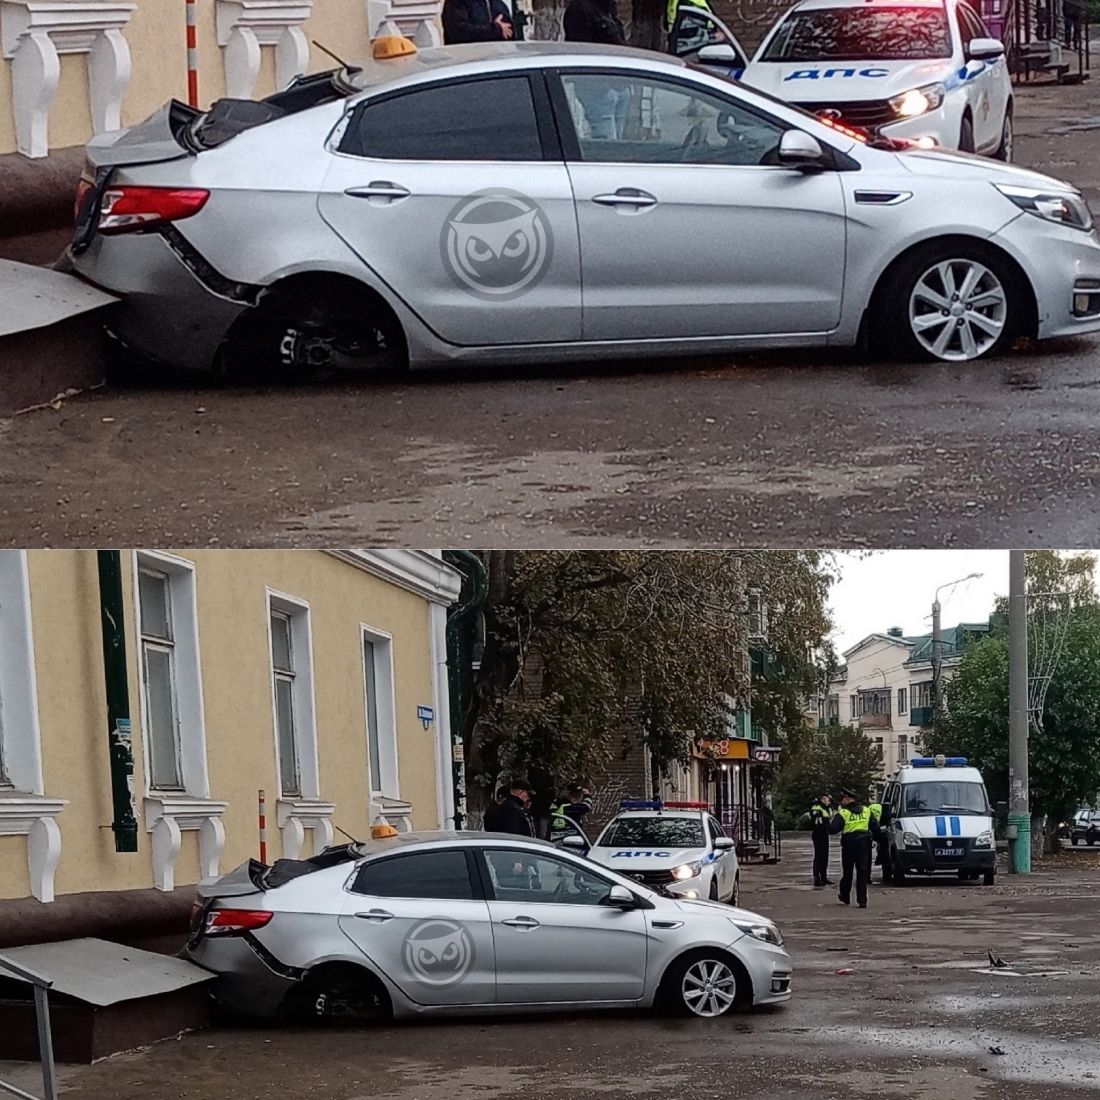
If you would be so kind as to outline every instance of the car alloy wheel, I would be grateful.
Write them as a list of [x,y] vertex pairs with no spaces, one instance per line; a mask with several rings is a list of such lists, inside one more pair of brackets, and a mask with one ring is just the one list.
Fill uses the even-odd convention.
[[1014,136],[1013,117],[1011,111],[1007,111],[1003,122],[1001,142],[996,154],[996,158],[1006,163],[1011,163],[1013,159],[1014,143]]
[[909,325],[915,340],[926,353],[942,361],[963,362],[976,359],[990,351],[1003,337],[1008,317],[1008,293],[1000,278],[988,267],[973,258],[953,258],[941,261],[926,270],[916,282],[909,297]]
[[685,1006],[695,1015],[706,1018],[713,1018],[723,1015],[734,1005],[736,996],[736,978],[730,965],[726,961],[710,958],[701,958],[692,963],[687,969],[681,981],[681,995]]

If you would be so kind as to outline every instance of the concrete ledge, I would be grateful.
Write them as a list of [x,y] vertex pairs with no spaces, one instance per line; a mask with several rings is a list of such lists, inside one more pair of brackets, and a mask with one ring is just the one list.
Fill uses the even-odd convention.
[[17,154],[0,155],[0,255],[5,256],[4,239],[71,227],[76,188],[84,165],[84,147],[53,150],[49,156],[40,160],[32,160]]

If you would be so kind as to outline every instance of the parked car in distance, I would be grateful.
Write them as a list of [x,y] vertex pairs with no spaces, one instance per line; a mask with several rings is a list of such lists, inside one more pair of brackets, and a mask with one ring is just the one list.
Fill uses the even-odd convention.
[[1100,811],[1088,809],[1082,809],[1077,812],[1069,825],[1069,838],[1072,845],[1076,846],[1082,841],[1091,846],[1100,841]]
[[220,100],[204,113],[175,102],[130,131],[97,137],[89,144],[78,226],[64,267],[122,297],[108,321],[113,335],[145,357],[179,367],[301,377],[338,368],[471,362],[519,364],[715,353],[747,348],[866,345],[885,356],[964,363],[1006,350],[1020,337],[1070,336],[1100,330],[1100,245],[1085,198],[1068,184],[1011,166],[941,151],[904,151],[887,141],[883,148],[760,91],[653,52],[581,44],[520,42],[428,49],[314,77],[265,101]]
[[427,832],[330,849],[309,860],[279,860],[270,868],[253,860],[220,878],[200,884],[186,957],[218,975],[214,995],[230,1008],[250,1016],[380,1017],[575,1009],[653,1007],[708,1018],[722,1017],[736,1006],[784,1003],[791,995],[791,962],[776,924],[756,913],[703,901],[669,898],[548,842],[501,834]]

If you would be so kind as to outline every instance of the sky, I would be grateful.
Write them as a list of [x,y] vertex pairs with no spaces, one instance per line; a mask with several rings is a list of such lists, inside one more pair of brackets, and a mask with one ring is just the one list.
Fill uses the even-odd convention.
[[1008,595],[1008,551],[968,550],[891,550],[862,555],[844,553],[837,556],[842,578],[832,587],[829,601],[834,625],[833,638],[839,656],[871,633],[885,633],[891,626],[900,626],[906,635],[931,633],[931,608],[937,587],[977,572],[983,576],[940,591],[941,621],[945,629],[962,622],[986,621],[998,595]]

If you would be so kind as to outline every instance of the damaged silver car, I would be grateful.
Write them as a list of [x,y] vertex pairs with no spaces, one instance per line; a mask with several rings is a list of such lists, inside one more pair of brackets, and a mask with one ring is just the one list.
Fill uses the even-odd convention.
[[784,1003],[791,995],[791,962],[776,924],[759,915],[723,904],[669,898],[545,842],[495,833],[415,833],[330,849],[308,860],[279,860],[270,868],[253,860],[227,875],[200,885],[186,957],[218,975],[214,994],[224,1005],[245,1015],[271,1018],[401,1017],[446,1013],[511,1013],[526,1010],[652,1007],[709,1018],[723,1016],[736,1006]]

